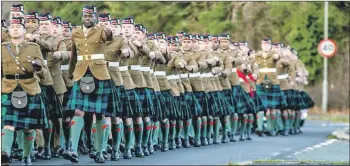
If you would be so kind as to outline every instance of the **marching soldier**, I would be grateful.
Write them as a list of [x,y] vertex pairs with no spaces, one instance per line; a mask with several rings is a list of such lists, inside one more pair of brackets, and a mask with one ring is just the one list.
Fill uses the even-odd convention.
[[23,17],[15,17],[11,19],[11,23],[9,29],[9,34],[11,37],[11,41],[2,44],[2,86],[2,110],[3,114],[2,119],[2,164],[8,164],[10,161],[10,155],[14,132],[15,129],[23,129],[24,133],[23,142],[23,165],[31,165],[31,160],[30,156],[32,147],[35,139],[35,129],[46,128],[47,126],[46,107],[45,107],[39,83],[35,76],[37,76],[42,79],[46,79],[50,74],[44,62],[39,46],[34,43],[24,41],[25,37],[26,29],[25,21]]
[[[130,46],[134,52],[134,56],[128,60],[128,64],[130,67],[128,71],[132,79],[133,83],[133,87],[129,89],[134,89],[135,90],[138,101],[141,106],[142,112],[135,111],[133,117],[135,117],[135,122],[134,126],[135,130],[136,144],[135,151],[136,157],[144,157],[143,150],[141,146],[144,126],[143,123],[142,116],[146,117],[144,119],[148,125],[150,120],[148,116],[152,114],[153,110],[153,105],[152,100],[149,89],[146,88],[147,85],[143,75],[140,68],[141,62],[141,58],[144,56],[148,56],[152,59],[154,59],[155,55],[150,53],[149,48],[143,43],[141,39],[137,39],[133,36],[135,31],[134,20],[133,18],[124,18],[122,22],[122,28],[123,34],[127,39]],[[127,146],[124,155],[124,159],[131,159],[131,141],[131,132],[130,135],[126,136],[126,144]],[[126,131],[132,129],[130,125],[125,128]],[[146,135],[149,134],[149,130],[145,130]],[[137,105],[134,109],[140,109]],[[132,96],[129,93],[128,96]]]
[[[115,117],[111,119],[111,131],[113,142],[111,157],[111,161],[116,161],[120,159],[119,153],[120,153],[119,147],[120,147],[122,135],[122,127],[121,118],[123,113],[125,112],[125,116],[130,111],[131,107],[128,99],[125,92],[123,79],[122,78],[120,66],[121,57],[128,58],[132,52],[129,47],[127,40],[124,36],[122,36],[120,31],[115,29],[116,25],[112,25],[112,21],[108,12],[103,14],[100,14],[98,18],[100,26],[106,26],[111,27],[113,33],[114,39],[111,41],[107,41],[105,52],[106,61],[108,61],[108,69],[112,79],[115,85],[117,90],[117,94],[120,96],[121,104],[123,112]],[[106,149],[108,140],[109,130],[106,130],[105,135],[103,142],[103,149]],[[120,26],[120,21],[114,20],[117,25]]]
[[83,8],[82,12],[83,26],[72,31],[72,52],[68,72],[69,70],[69,78],[73,79],[74,82],[71,94],[66,106],[65,111],[69,111],[74,110],[74,116],[71,121],[70,133],[72,141],[72,149],[63,153],[64,158],[73,162],[79,162],[78,151],[78,143],[81,132],[84,125],[84,115],[95,114],[96,116],[97,140],[96,155],[94,159],[96,163],[104,163],[105,159],[102,153],[102,140],[104,136],[106,125],[104,117],[116,117],[121,110],[118,109],[120,105],[116,90],[113,82],[108,71],[107,64],[104,53],[106,42],[112,40],[113,38],[111,30],[107,27],[99,27],[94,24],[97,20],[96,12],[96,7],[88,5]]
[[[271,39],[263,39],[261,44],[262,50],[256,53],[256,61],[258,64],[260,69],[258,78],[256,82],[257,86],[257,93],[261,99],[264,105],[267,110],[265,115],[267,120],[267,135],[276,135],[275,131],[273,127],[276,121],[276,109],[282,108],[285,104],[285,100],[282,92],[280,88],[279,81],[277,78],[276,67],[276,63],[280,57],[280,56],[271,50]],[[260,134],[260,131],[257,132]]]
[[[11,18],[14,17],[21,17],[25,18],[24,6],[21,4],[14,4],[11,6],[11,10],[9,16],[9,20],[13,19]],[[3,31],[2,29],[1,38],[1,42],[6,42],[10,40],[10,37],[7,31]],[[2,23],[3,25],[3,20]],[[6,23],[5,21],[4,23]]]

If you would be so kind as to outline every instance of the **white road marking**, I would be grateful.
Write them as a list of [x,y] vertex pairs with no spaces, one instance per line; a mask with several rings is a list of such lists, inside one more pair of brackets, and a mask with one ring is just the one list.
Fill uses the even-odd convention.
[[320,145],[316,145],[312,147],[314,148],[319,148],[323,146],[319,144]]

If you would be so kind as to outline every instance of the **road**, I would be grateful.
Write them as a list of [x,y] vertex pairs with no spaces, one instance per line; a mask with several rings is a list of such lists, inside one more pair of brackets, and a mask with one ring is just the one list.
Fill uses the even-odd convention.
[[[119,161],[106,161],[105,165],[181,165],[224,165],[230,162],[236,163],[248,161],[272,159],[283,159],[294,160],[303,159],[316,160],[349,161],[349,141],[332,140],[328,140],[328,135],[336,129],[343,128],[348,124],[333,123],[329,123],[321,121],[307,121],[303,129],[303,134],[285,137],[281,136],[273,137],[257,137],[255,134],[252,141],[248,141],[206,146],[198,148],[192,147],[188,149],[177,149],[173,151],[163,152],[158,151],[151,156],[143,158],[133,158],[129,160],[122,159]],[[61,159],[53,159],[46,161],[38,160],[32,165],[71,165],[70,161],[59,158]],[[80,156],[80,162],[73,165],[101,165],[96,163],[87,156]],[[11,165],[17,165],[21,163],[18,161],[14,161]]]

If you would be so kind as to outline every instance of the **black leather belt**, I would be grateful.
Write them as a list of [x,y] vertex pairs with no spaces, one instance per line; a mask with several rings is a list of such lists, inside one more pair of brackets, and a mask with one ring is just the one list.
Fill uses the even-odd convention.
[[26,74],[21,74],[9,75],[5,75],[6,79],[13,79],[17,80],[22,79],[30,79],[34,77],[34,74],[33,73],[30,73]]

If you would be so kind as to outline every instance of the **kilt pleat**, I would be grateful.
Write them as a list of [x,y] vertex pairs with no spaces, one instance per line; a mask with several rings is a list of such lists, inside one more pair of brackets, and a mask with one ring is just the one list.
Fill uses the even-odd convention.
[[139,98],[139,97],[134,89],[128,89],[130,90],[125,90],[125,92],[127,99],[129,102],[130,103],[125,103],[123,104],[128,104],[130,105],[125,105],[125,108],[128,108],[128,110],[123,110],[123,116],[127,118],[138,117],[142,116],[142,109],[141,104]]
[[210,98],[207,93],[206,94],[203,90],[203,92],[193,92],[199,103],[202,109],[201,114],[200,112],[199,116],[203,116],[214,115],[215,113],[211,108],[208,103],[208,101]]
[[284,97],[283,98],[283,93],[279,85],[274,85],[270,88],[265,88],[261,85],[256,85],[256,91],[263,103],[265,107],[265,108],[274,109],[281,109],[286,106],[286,101]]
[[295,103],[293,110],[300,110],[306,108],[305,103],[303,100],[303,99],[299,91],[295,90],[292,90],[293,94],[293,99]]
[[201,116],[202,112],[202,108],[200,103],[193,92],[185,92],[185,96],[184,94],[185,100],[186,102],[183,104],[188,104],[189,106],[190,111],[191,113],[191,117],[196,116]]
[[261,111],[265,111],[267,109],[264,106],[263,102],[261,101],[260,96],[255,92],[257,91],[253,91],[254,97],[251,97],[250,95],[250,93],[245,93],[248,94],[246,95],[252,98],[254,102],[254,109],[249,110],[247,113],[256,113]]
[[152,95],[152,99],[154,108],[154,112],[155,112],[153,116],[155,119],[159,120],[163,118],[166,114],[166,112],[163,113],[162,107],[161,106],[164,102],[164,98],[162,96],[160,92],[151,91]]
[[61,102],[60,102],[54,89],[52,85],[47,85],[49,86],[44,85],[40,85],[43,97],[47,112],[47,116],[49,119],[53,119],[62,118],[63,116],[63,109],[64,109]]
[[143,116],[153,116],[155,112],[154,111],[152,97],[151,90],[148,88],[135,88],[135,90],[139,98],[141,105]]
[[[112,80],[99,80],[94,77],[95,89],[92,93],[88,94],[82,92],[79,85],[80,81],[74,82],[72,89],[65,111],[70,111],[78,109],[82,111],[92,113],[103,114],[108,117],[117,117],[117,111],[120,112],[121,108],[120,100],[117,94],[115,85]],[[93,75],[87,72],[84,76],[91,76]]]
[[232,94],[234,99],[235,105],[234,103],[235,109],[235,113],[239,113],[240,114],[248,112],[250,110],[254,109],[254,102],[252,98],[246,94],[242,87],[239,85],[232,87]]
[[12,106],[11,99],[11,94],[13,93],[2,93],[2,110],[1,123],[3,128],[6,125],[12,126],[19,129],[40,129],[47,128],[48,126],[48,121],[46,109],[42,93],[33,96],[29,95],[28,96],[28,103],[26,107],[22,109],[18,109]]
[[164,115],[164,118],[169,118],[170,120],[174,120],[178,119],[181,115],[179,109],[180,108],[176,105],[176,101],[175,99],[172,95],[170,90],[165,90],[167,91],[161,91],[162,98],[164,99],[164,102],[162,106],[162,110],[167,113],[165,117]]
[[180,97],[176,98],[178,99],[180,114],[182,116],[178,117],[182,119],[179,120],[186,119],[184,120],[188,119],[191,119],[192,117],[191,105],[187,102],[185,94],[181,94]]
[[302,91],[300,91],[301,96],[305,104],[306,108],[303,109],[308,109],[314,107],[315,103],[314,102],[311,98],[306,92]]
[[62,105],[64,109],[65,108],[68,102],[70,95],[72,91],[72,87],[65,87],[67,88],[67,92],[64,93],[64,97]]
[[297,107],[295,102],[297,101],[293,99],[295,99],[293,90],[291,89],[287,90],[283,90],[284,95],[286,102],[286,106],[282,108],[285,109],[293,109]]
[[228,89],[224,90],[218,93],[220,101],[221,101],[220,104],[223,108],[223,110],[221,112],[220,116],[224,116],[229,115],[235,112],[234,107],[235,99],[233,98],[232,91]]

